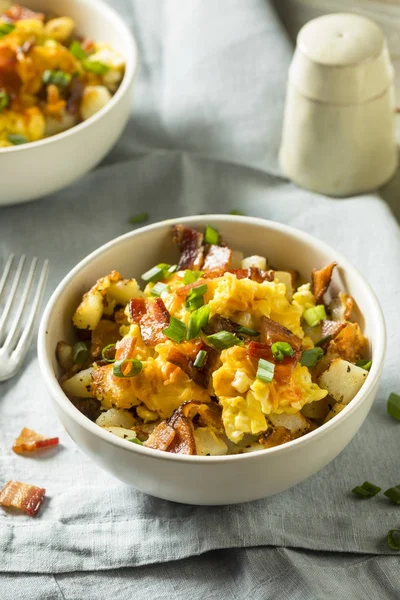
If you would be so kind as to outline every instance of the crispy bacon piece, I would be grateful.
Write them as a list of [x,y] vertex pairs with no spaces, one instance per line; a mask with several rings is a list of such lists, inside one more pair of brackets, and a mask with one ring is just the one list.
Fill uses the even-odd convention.
[[80,117],[80,109],[84,86],[81,80],[75,77],[71,81],[69,88],[69,93],[67,101],[66,109],[68,113],[76,117]]
[[350,322],[346,322],[345,326],[328,345],[328,354],[338,356],[350,362],[354,362],[363,356],[367,347],[367,340],[363,335],[359,326],[357,323]]
[[200,417],[201,425],[210,426],[222,433],[224,431],[222,419],[222,412],[220,406],[213,402],[209,403],[206,403],[194,400],[190,400],[181,404],[178,410],[180,410],[184,416],[192,420],[197,415]]
[[17,439],[16,439],[12,448],[15,453],[20,454],[27,452],[34,452],[40,449],[51,447],[59,444],[59,437],[50,438],[46,438],[43,436],[28,428],[23,428]]
[[329,305],[329,309],[332,320],[337,321],[346,321],[350,319],[355,303],[353,297],[343,292],[339,292],[338,296],[332,299]]
[[[166,357],[167,361],[177,366],[197,384],[207,390],[209,383],[213,368],[218,357],[217,351],[212,348],[207,346],[202,342],[187,342],[187,343],[179,345],[179,348],[175,346],[170,348]],[[200,368],[194,367],[194,362],[198,353],[201,350],[207,350],[207,356],[204,365]]]
[[321,324],[321,332],[322,338],[329,336],[329,340],[327,340],[327,343],[336,337],[342,329],[346,326],[346,322],[342,322],[327,320],[323,320]]
[[95,45],[94,41],[88,38],[86,38],[82,40],[81,45],[83,49],[86,53],[90,53],[94,51],[95,49]]
[[299,359],[301,354],[299,350],[295,350],[294,354],[290,357],[286,357],[281,361],[277,361],[273,355],[271,348],[269,345],[259,342],[252,341],[247,347],[247,353],[249,357],[257,361],[261,358],[275,364],[274,379],[279,383],[286,383],[289,381],[293,371]]
[[13,23],[19,20],[35,19],[37,20],[44,21],[45,15],[42,13],[35,12],[26,7],[22,6],[18,4],[13,4],[9,9],[4,12],[1,16],[4,21]]
[[46,490],[29,484],[25,484],[17,481],[9,481],[0,492],[0,505],[4,507],[12,507],[23,511],[30,516],[35,516],[37,513],[43,501]]
[[174,412],[168,421],[168,423],[175,431],[175,436],[171,444],[168,449],[168,452],[173,453],[191,455],[196,454],[196,447],[194,435],[194,429],[192,421],[180,413],[179,409]]
[[223,270],[224,272],[228,270],[231,262],[232,256],[232,250],[227,247],[220,246],[216,245],[210,245],[210,246],[204,261],[203,268],[204,271],[219,269]]
[[315,269],[312,272],[312,282],[313,292],[316,298],[316,303],[319,304],[323,303],[323,298],[330,284],[332,276],[333,270],[337,264],[336,262],[332,262],[319,270]]
[[175,437],[175,430],[167,421],[163,421],[155,427],[153,431],[149,436],[147,440],[144,444],[147,447],[163,451],[167,451],[173,441]]
[[189,292],[194,288],[198,287],[202,285],[207,284],[207,280],[203,279],[200,279],[195,282],[185,285],[176,289],[176,295],[186,297]]
[[143,298],[136,298],[130,300],[129,307],[129,312],[132,322],[136,323],[140,323],[141,319],[146,312],[146,300]]
[[276,342],[280,341],[289,343],[294,350],[299,350],[302,344],[302,340],[288,329],[282,325],[262,315],[261,322],[261,332],[263,341],[270,345]]
[[116,347],[115,358],[116,361],[133,358],[135,346],[136,346],[137,338],[128,336],[121,340],[116,343]]
[[204,333],[210,335],[224,330],[235,334],[240,326],[229,319],[225,318],[218,314],[214,314],[211,318],[208,323],[203,329]]
[[16,96],[22,84],[22,80],[16,71],[17,59],[17,55],[15,50],[6,46],[2,46],[0,49],[0,89],[4,90],[12,97]]
[[169,325],[170,319],[170,315],[161,297],[153,300],[143,299],[134,299],[130,300],[129,311],[132,322],[139,323],[143,340],[146,345],[153,346],[166,340],[166,336],[161,332]]
[[273,427],[269,426],[267,430],[261,435],[259,439],[259,443],[263,445],[265,449],[271,448],[285,443],[294,439],[289,430],[283,427],[279,426]]
[[203,234],[193,229],[188,228],[181,225],[175,225],[173,228],[173,240],[177,245],[181,254],[177,270],[192,269],[198,270],[202,268],[204,260],[204,251]]
[[101,356],[102,349],[107,345],[116,343],[120,339],[119,328],[118,323],[104,319],[101,319],[96,328],[92,331],[91,346],[90,351],[93,358],[97,358]]
[[237,269],[230,271],[236,275],[237,279],[241,279],[248,278],[259,283],[266,281],[273,281],[275,276],[275,271],[271,270],[267,271],[254,267],[250,267],[247,269]]

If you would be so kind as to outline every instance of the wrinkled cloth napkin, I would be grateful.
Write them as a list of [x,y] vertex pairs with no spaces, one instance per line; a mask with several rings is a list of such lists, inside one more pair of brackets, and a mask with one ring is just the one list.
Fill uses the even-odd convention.
[[[385,489],[399,483],[400,426],[385,413],[388,392],[399,390],[398,369],[400,354],[396,336],[399,327],[400,261],[400,231],[387,205],[374,194],[336,201],[299,189],[280,178],[277,159],[286,74],[292,50],[268,2],[225,0],[215,3],[148,0],[144,3],[119,0],[113,3],[135,30],[143,60],[136,88],[134,114],[121,140],[101,167],[62,192],[31,204],[3,208],[0,212],[0,271],[9,252],[26,253],[51,260],[47,297],[74,264],[103,243],[130,230],[129,217],[144,210],[150,213],[150,222],[202,212],[227,213],[232,209],[295,226],[324,240],[348,257],[369,281],[381,301],[388,327],[388,354],[378,397],[363,427],[346,449],[328,467],[301,484],[277,496],[239,506],[198,507],[175,504],[153,498],[124,485],[95,466],[72,442],[55,416],[39,371],[34,347],[21,372],[13,380],[0,384],[0,485],[14,478],[47,488],[47,499],[36,519],[0,512],[0,571],[9,573],[1,579],[9,598],[24,597],[23,591],[37,590],[36,598],[98,598],[116,596],[128,599],[126,574],[136,579],[135,597],[187,597],[190,583],[180,584],[183,575],[197,585],[190,592],[193,598],[277,598],[284,588],[287,598],[322,598],[300,574],[310,573],[308,551],[391,555],[386,539],[387,530],[400,526],[400,509],[382,497],[360,502],[349,490],[368,479]],[[13,441],[23,426],[60,438],[61,447],[38,458],[17,457],[11,450]],[[357,571],[361,556],[348,559],[356,574],[376,573],[373,591],[400,583],[392,557],[374,556]],[[352,580],[337,577],[338,557],[321,554],[313,569],[315,579],[329,570],[331,586]],[[110,570],[109,580],[106,573],[68,585],[67,575],[45,580],[39,574]],[[204,586],[221,566],[228,576],[220,576],[212,592]],[[200,553],[226,549],[193,562]],[[158,568],[149,565],[187,559]],[[246,578],[238,579],[241,569],[246,569]]]

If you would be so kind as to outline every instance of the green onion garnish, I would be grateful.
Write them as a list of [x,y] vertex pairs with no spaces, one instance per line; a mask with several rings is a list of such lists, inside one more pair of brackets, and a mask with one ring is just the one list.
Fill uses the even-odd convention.
[[[171,270],[172,266],[164,263],[160,263],[148,271],[144,273],[141,277],[144,281],[149,282],[156,283],[162,279],[173,273],[169,271]],[[173,268],[175,269],[176,267],[174,264]]]
[[185,305],[187,309],[191,312],[192,312],[198,309],[204,305],[204,298],[203,296],[199,296],[192,299],[188,301],[186,301]]
[[163,330],[164,335],[165,335],[170,339],[178,343],[179,343],[184,339],[186,331],[186,324],[171,316],[169,326]]
[[82,65],[83,67],[87,72],[91,72],[95,74],[102,75],[103,75],[109,71],[109,67],[106,65],[100,62],[86,59],[82,61]]
[[384,495],[397,504],[400,505],[400,485],[390,488],[384,492]]
[[74,363],[80,365],[85,363],[89,357],[89,351],[87,345],[83,342],[78,342],[74,344],[72,351],[72,359]]
[[5,91],[1,90],[0,93],[0,112],[2,112],[8,105],[9,101],[9,97],[8,95]]
[[232,210],[228,213],[231,215],[245,216],[245,213],[239,210],[234,210],[236,209]]
[[372,365],[372,360],[368,359],[361,359],[356,362],[356,366],[360,367],[367,371],[369,371]]
[[300,361],[301,365],[308,367],[313,367],[321,360],[324,355],[322,348],[316,347],[317,348],[310,349],[303,352]]
[[387,406],[387,411],[390,416],[395,419],[399,421],[400,421],[400,397],[399,395],[395,393],[391,393],[388,399]]
[[53,84],[59,87],[63,87],[64,88],[68,86],[71,80],[71,75],[63,71],[59,70],[45,70],[43,74],[42,79],[43,83],[48,84]]
[[28,142],[28,140],[24,135],[20,134],[8,134],[7,139],[8,141],[14,145],[19,145],[24,144]]
[[294,351],[292,347],[289,343],[285,342],[276,342],[272,344],[271,349],[273,355],[277,360],[281,361],[283,360],[285,356],[291,357],[294,353]]
[[[142,369],[142,363],[140,360],[132,358],[127,358],[114,362],[113,367],[113,375],[120,378],[128,378],[133,377],[139,374]],[[122,367],[129,365],[130,365],[129,373],[125,374]]]
[[260,335],[260,332],[253,330],[243,326],[239,326],[236,331],[237,331],[238,334],[246,335],[247,336],[256,337]]
[[198,353],[194,362],[194,367],[198,368],[202,368],[203,367],[207,357],[207,351],[203,350],[200,350]]
[[235,345],[239,345],[239,346],[243,345],[243,341],[235,335],[227,331],[224,330],[208,336],[207,337],[207,341],[217,348],[217,349],[222,350],[229,348]]
[[[387,535],[387,539],[389,547],[393,550],[399,551],[400,549],[400,529],[393,529],[389,531]],[[398,539],[398,541],[395,540],[395,535]]]
[[315,346],[318,347],[323,345],[331,340],[333,336],[330,334],[326,336],[325,336],[315,343]]
[[116,344],[109,344],[103,348],[101,352],[102,359],[109,363],[113,363],[115,360],[115,358],[110,359],[109,357],[108,359],[108,353],[113,350],[115,355]]
[[378,494],[381,490],[381,488],[372,483],[366,481],[360,486],[356,486],[356,487],[352,489],[352,494],[353,493],[361,498],[369,498],[374,496]]
[[191,311],[195,310],[199,308],[204,305],[204,295],[207,291],[208,287],[207,284],[202,284],[202,285],[192,288],[187,295],[185,303],[186,308]]
[[143,444],[144,443],[139,440],[139,439],[135,437],[136,438],[127,439],[127,441],[137,444],[142,446]]
[[149,219],[149,215],[147,212],[143,212],[136,215],[135,215],[129,219],[129,223],[132,224],[139,224],[145,222]]
[[0,26],[0,38],[10,33],[15,29],[15,25],[10,23],[1,23]]
[[186,334],[187,341],[196,337],[200,334],[201,329],[207,325],[209,318],[210,313],[210,309],[209,305],[205,305],[195,310],[191,313]]
[[207,226],[205,231],[204,238],[205,243],[214,245],[218,244],[219,238],[219,234],[216,230],[209,226]]
[[304,311],[303,317],[306,322],[310,327],[314,327],[318,325],[320,321],[327,318],[326,312],[325,310],[325,306],[321,304],[310,308]]
[[169,291],[169,285],[162,282],[159,282],[155,284],[151,291],[151,295],[153,296],[160,297],[162,292],[165,291]]
[[260,358],[258,362],[258,367],[256,375],[256,378],[261,381],[270,383],[273,379],[275,366],[274,364],[264,359]]
[[75,40],[70,44],[69,49],[70,53],[77,59],[80,60],[84,60],[87,56],[86,52],[85,52],[80,43],[76,40]]
[[203,272],[201,271],[197,271],[189,270],[189,269],[185,271],[183,278],[183,283],[186,285],[196,282],[203,274]]

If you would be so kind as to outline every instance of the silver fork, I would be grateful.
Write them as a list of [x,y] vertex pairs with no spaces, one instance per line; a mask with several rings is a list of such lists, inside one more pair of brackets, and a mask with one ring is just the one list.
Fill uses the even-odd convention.
[[[36,320],[39,312],[47,280],[49,263],[46,259],[42,266],[38,268],[38,261],[36,257],[32,259],[26,279],[22,276],[26,258],[25,254],[19,258],[14,277],[10,275],[15,256],[11,254],[8,259],[3,273],[0,280],[0,301],[6,300],[0,318],[0,382],[12,378],[20,368],[32,342]],[[8,294],[5,298],[7,286],[9,289]]]

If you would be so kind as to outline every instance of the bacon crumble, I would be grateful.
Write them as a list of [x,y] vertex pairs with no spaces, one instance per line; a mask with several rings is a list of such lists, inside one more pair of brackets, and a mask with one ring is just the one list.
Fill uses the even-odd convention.
[[40,449],[51,447],[59,444],[59,437],[47,438],[28,428],[23,428],[17,439],[16,439],[12,448],[15,453],[20,454],[27,452],[34,452]]
[[9,481],[0,492],[0,505],[7,508],[11,507],[23,511],[30,516],[35,516],[43,502],[46,490],[29,484],[25,484],[18,481]]
[[199,270],[201,269],[204,261],[204,238],[203,234],[194,229],[187,228],[182,225],[175,225],[173,228],[173,240],[177,245],[181,254],[178,266],[178,270],[192,269]]
[[139,323],[141,334],[143,341],[146,345],[153,346],[166,340],[166,336],[161,332],[169,325],[170,319],[170,314],[161,298],[157,298],[153,300],[141,299],[134,299],[130,300],[129,310],[131,321]]
[[323,303],[323,298],[328,289],[331,281],[333,270],[337,264],[336,262],[332,262],[319,270],[313,268],[312,275],[312,284],[313,292],[316,298],[316,303],[319,304]]

